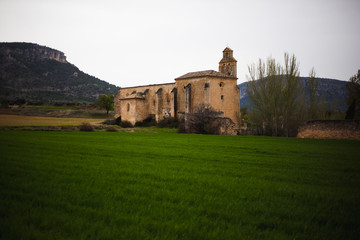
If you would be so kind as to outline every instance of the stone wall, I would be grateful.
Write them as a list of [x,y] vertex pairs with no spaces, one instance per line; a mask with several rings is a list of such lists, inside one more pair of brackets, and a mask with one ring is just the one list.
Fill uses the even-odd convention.
[[304,125],[300,127],[298,133],[297,138],[310,138],[333,139],[347,139],[360,140],[360,120],[315,120],[308,122]]
[[173,116],[172,108],[171,97],[172,91],[175,86],[175,82],[170,84],[163,84],[142,86],[123,88],[120,89],[118,93],[115,97],[114,101],[115,119],[121,115],[122,121],[128,121],[134,124],[142,121],[151,115],[154,116],[157,121],[162,119],[165,117]]
[[237,86],[237,80],[223,78],[205,77],[201,78],[197,78],[176,80],[177,94],[178,112],[186,113],[186,87],[191,83],[190,106],[190,113],[197,106],[202,104],[209,105],[215,110],[224,112],[223,117],[231,118],[234,123],[238,124],[238,120],[240,119],[240,90]]

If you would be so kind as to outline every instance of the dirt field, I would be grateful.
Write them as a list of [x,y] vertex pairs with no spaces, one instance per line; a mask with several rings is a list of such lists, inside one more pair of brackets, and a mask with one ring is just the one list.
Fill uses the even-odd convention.
[[66,118],[48,117],[32,116],[10,115],[0,115],[0,126],[6,126],[4,127],[11,126],[52,126],[75,125],[79,125],[85,122],[88,123],[96,124],[101,122],[105,120],[103,119],[81,118]]
[[113,112],[110,112],[108,116],[104,110],[78,109],[80,110],[64,109],[61,107],[48,106],[46,107],[44,106],[40,108],[31,107],[19,108],[21,107],[15,108],[0,108],[0,114],[12,115],[31,116],[50,117],[73,118],[89,118],[100,119],[113,118]]

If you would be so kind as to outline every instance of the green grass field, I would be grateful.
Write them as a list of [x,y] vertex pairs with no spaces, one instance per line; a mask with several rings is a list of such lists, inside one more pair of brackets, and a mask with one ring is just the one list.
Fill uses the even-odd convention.
[[118,133],[114,132],[52,132],[30,131],[0,131],[0,239],[359,239],[360,232],[360,141],[257,137],[188,135],[184,134]]

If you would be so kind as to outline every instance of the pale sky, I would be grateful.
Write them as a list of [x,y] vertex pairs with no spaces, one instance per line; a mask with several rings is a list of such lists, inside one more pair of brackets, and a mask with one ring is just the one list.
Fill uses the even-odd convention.
[[64,52],[68,61],[80,68],[84,72],[121,87],[173,82],[175,78],[188,72],[204,70],[218,70],[218,63],[221,59],[224,48],[228,46],[234,50],[234,56],[238,61],[238,83],[246,82],[247,66],[257,61],[271,56],[282,62],[284,51],[296,55],[299,62],[301,75],[307,76],[311,68],[315,68],[318,77],[348,80],[360,67],[360,0],[220,0],[130,0],[124,1],[96,0],[0,0],[0,42],[31,42],[50,47]]

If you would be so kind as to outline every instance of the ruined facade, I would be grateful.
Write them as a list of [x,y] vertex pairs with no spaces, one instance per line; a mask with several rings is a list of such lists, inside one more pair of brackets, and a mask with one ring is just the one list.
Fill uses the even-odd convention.
[[142,121],[150,116],[154,117],[157,122],[167,117],[176,117],[174,118],[184,117],[187,113],[191,113],[194,107],[203,104],[210,105],[213,109],[223,112],[223,117],[231,119],[234,123],[238,123],[240,116],[240,90],[237,86],[237,77],[236,64],[237,62],[233,56],[233,52],[230,48],[226,48],[223,52],[223,57],[219,63],[219,71],[209,70],[205,71],[191,72],[176,78],[174,83],[152,85],[121,88],[116,96],[114,101],[115,105],[114,109],[115,113],[115,118],[121,116],[122,121],[128,121],[134,124]]

